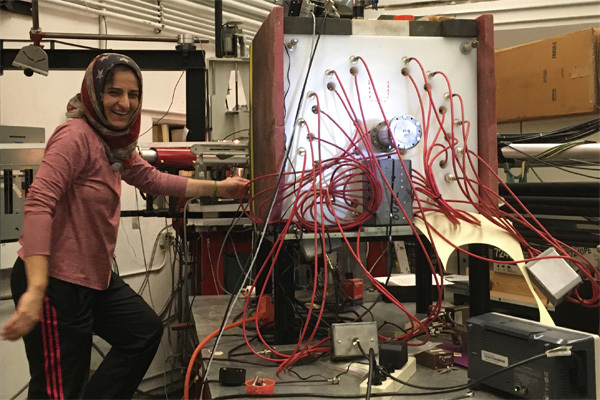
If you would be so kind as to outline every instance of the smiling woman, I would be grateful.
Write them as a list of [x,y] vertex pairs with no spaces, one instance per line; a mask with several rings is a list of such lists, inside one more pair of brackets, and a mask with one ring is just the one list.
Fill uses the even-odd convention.
[[104,53],[94,58],[87,68],[85,73],[80,92],[69,101],[67,116],[71,118],[85,118],[102,141],[109,161],[114,171],[121,171],[126,174],[130,167],[133,153],[139,136],[143,81],[140,69],[132,59],[121,54],[113,53]]
[[136,76],[132,70],[125,66],[119,65],[112,69],[107,76],[104,91],[102,95],[102,102],[104,109],[104,114],[110,124],[117,129],[122,129],[126,128],[134,114],[138,109],[140,105],[140,84]]
[[[105,53],[94,58],[86,70],[80,92],[69,101],[67,116],[71,119],[57,128],[48,141],[42,162],[25,201],[23,233],[19,239],[21,246],[11,276],[11,289],[17,310],[4,326],[0,335],[6,340],[24,339],[31,375],[28,398],[82,398],[126,399],[131,397],[149,366],[159,345],[163,330],[162,323],[151,307],[116,274],[111,271],[120,219],[121,179],[147,193],[184,197],[203,196],[242,197],[247,183],[243,178],[231,178],[217,182],[196,180],[160,172],[143,160],[135,150],[139,134],[142,97],[142,76],[138,66],[132,59],[121,54]],[[90,356],[93,333],[111,344],[111,349],[93,375],[89,378]]]

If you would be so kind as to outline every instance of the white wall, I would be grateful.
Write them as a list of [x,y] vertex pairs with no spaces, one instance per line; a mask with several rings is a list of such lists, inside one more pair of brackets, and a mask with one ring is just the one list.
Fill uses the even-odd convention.
[[[56,126],[66,120],[65,114],[67,101],[79,90],[84,71],[51,71],[47,77],[36,74],[28,78],[20,71],[4,71],[4,75],[0,77],[0,124],[9,125],[45,127],[47,140]],[[143,280],[144,264],[142,252],[142,242],[145,249],[146,260],[149,261],[156,233],[171,221],[155,218],[140,218],[140,230],[132,230],[132,218],[122,218],[116,254],[121,274],[135,291],[139,288]],[[142,122],[141,133],[151,128],[152,121],[167,111],[177,81],[182,72],[143,72],[144,84]],[[22,340],[14,343],[0,342],[0,399],[9,398],[28,381],[28,372]],[[100,22],[98,17],[80,12],[69,12],[62,8],[58,11],[44,1],[40,1],[40,25],[45,32],[100,33]],[[28,39],[32,22],[30,17],[2,11],[0,15],[0,39]],[[171,272],[168,264],[150,277],[152,299],[157,310],[161,309],[171,292]],[[15,260],[18,243],[1,244],[1,292],[3,296],[10,294],[8,283],[9,269]],[[146,377],[158,375],[162,381],[162,372],[169,369],[171,351],[167,341],[163,339],[163,344]],[[185,112],[185,76],[178,84],[168,120],[181,122]],[[155,35],[152,29],[141,26],[128,26],[107,18],[106,23],[109,34]],[[108,47],[115,49],[174,49],[176,43],[132,42],[108,41]],[[136,195],[133,188],[123,183],[122,210],[133,210],[144,207],[144,202],[140,197],[136,205]],[[4,324],[15,309],[11,301],[1,301],[0,306],[0,326]],[[159,251],[155,258],[154,270],[161,266],[165,257],[164,251]],[[152,140],[151,131],[139,139],[140,147]],[[101,46],[97,41],[71,41],[90,46]],[[27,43],[4,43],[5,48],[19,48]],[[212,56],[213,46],[204,46],[208,57]],[[146,290],[143,295],[147,301],[151,301]],[[98,358],[94,356],[93,366],[98,363]],[[67,48],[60,44],[56,48]],[[25,398],[25,393],[18,398]]]

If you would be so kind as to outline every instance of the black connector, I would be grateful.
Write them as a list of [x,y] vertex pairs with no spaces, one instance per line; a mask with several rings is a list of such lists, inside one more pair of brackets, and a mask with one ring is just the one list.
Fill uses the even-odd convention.
[[246,369],[242,368],[221,367],[219,370],[219,381],[222,385],[231,386],[239,386],[245,384],[246,376]]
[[379,368],[375,368],[373,372],[371,385],[376,386],[380,386],[385,379],[387,379],[387,378]]
[[397,369],[401,369],[408,361],[408,355],[406,342],[400,341],[390,341],[381,343],[379,354],[379,365],[387,371],[393,371]]

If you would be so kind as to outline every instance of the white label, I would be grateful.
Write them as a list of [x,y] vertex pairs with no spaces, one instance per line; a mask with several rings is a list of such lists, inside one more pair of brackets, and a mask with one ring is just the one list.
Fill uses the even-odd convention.
[[493,353],[483,350],[481,352],[481,356],[482,360],[496,365],[504,367],[508,367],[509,363],[508,362],[508,357],[507,357]]

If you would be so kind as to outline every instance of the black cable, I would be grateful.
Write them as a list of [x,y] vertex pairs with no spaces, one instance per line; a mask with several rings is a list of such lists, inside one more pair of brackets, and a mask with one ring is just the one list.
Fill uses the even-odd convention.
[[380,331],[384,326],[389,325],[396,327],[404,333],[408,333],[407,330],[394,323],[387,321],[384,320],[382,324],[379,326],[377,330]]
[[221,139],[222,140],[223,140],[229,137],[230,136],[234,135],[241,132],[248,131],[250,130],[248,129],[240,129],[242,130],[238,130],[228,134]]
[[[137,292],[140,296],[144,291],[147,286],[150,290],[149,282],[150,274],[152,270],[155,257],[159,244],[160,239],[163,232],[169,229],[169,225],[167,225],[161,229],[156,236],[153,247],[149,263],[145,266],[145,270],[144,279]],[[165,251],[170,251],[170,249],[166,248]],[[167,256],[165,253],[165,259]],[[149,298],[152,300],[152,297]],[[166,264],[166,258],[165,261]]]
[[13,395],[8,399],[10,400],[14,400],[29,387],[29,382],[26,383],[26,384]]
[[152,123],[151,127],[143,133],[138,136],[140,137],[144,136],[147,133],[163,119],[167,116],[173,104],[176,91],[176,90],[181,79],[185,73],[183,70],[177,81],[173,90],[171,101],[166,112],[156,121]]
[[367,314],[371,314],[371,315],[374,321],[374,317],[371,311],[378,302],[381,301],[382,297],[382,295],[380,292],[377,297],[369,307],[361,306],[366,309],[365,310],[360,316],[359,318],[361,321],[363,317]]
[[300,384],[313,383],[328,383],[330,382],[328,378],[324,378],[326,379],[308,380],[288,381],[276,381],[277,385],[288,384],[295,384],[302,383]]
[[[258,244],[256,247],[254,256],[250,258],[252,260],[249,267],[249,270],[253,269],[256,259],[258,255],[268,227],[269,219],[277,197],[275,193],[270,203],[268,212],[264,222],[264,227],[258,240]],[[308,79],[316,51],[321,35],[321,33],[319,33],[315,46],[312,52],[304,82],[300,95],[300,100],[297,107],[295,120],[297,120],[301,109],[302,101],[308,80]],[[227,307],[220,329],[220,333],[222,333],[234,301],[238,297],[239,292],[234,296],[232,296]],[[279,188],[285,168],[285,162],[282,163],[275,188]],[[291,150],[291,146],[288,146],[283,159],[289,158],[289,154]],[[296,124],[294,124],[293,134],[291,139],[292,141],[296,130]],[[202,384],[204,387],[204,381],[208,375],[208,367],[207,372],[204,377]],[[323,20],[323,26],[324,26],[327,14],[325,14],[325,18]],[[215,343],[215,347],[218,343],[220,334]],[[212,351],[211,358],[213,358],[215,353]],[[210,359],[207,365],[210,366]]]
[[[239,212],[241,212],[241,203],[236,212],[236,213],[240,213],[236,218],[232,218],[232,221],[225,234],[221,243],[221,246],[219,251],[215,268],[213,271],[216,280],[219,287],[223,292],[227,294],[231,294],[224,286],[224,282],[222,283],[219,278],[220,272],[221,258],[223,255],[226,242],[230,235],[233,228],[241,218],[244,214]],[[240,282],[241,276],[244,276],[245,268],[244,266],[241,275],[235,283],[234,288],[235,289],[244,284]],[[210,267],[212,268],[212,264]],[[246,264],[247,267],[247,261]]]
[[588,178],[595,179],[600,179],[596,176],[592,176],[573,171],[568,170],[567,168],[581,169],[588,170],[598,170],[596,169],[589,169],[581,167],[571,167],[563,166],[547,161],[543,159],[526,153],[514,147],[510,144],[506,144],[506,146],[532,159],[552,167],[556,168],[565,172]]
[[[374,374],[375,376],[376,365],[374,351],[372,348],[370,348],[368,357],[369,365],[368,379],[367,384],[365,400],[369,400],[371,397],[371,392],[373,384]],[[360,342],[357,342],[357,344],[360,349]],[[361,352],[363,352],[362,348],[361,347]]]
[[287,96],[290,89],[291,83],[289,74],[290,72],[291,64],[291,60],[288,47],[284,44],[284,49],[286,53],[288,61],[288,67],[286,73],[286,77],[288,85],[288,86],[284,93],[284,120],[285,120],[287,113],[286,107],[285,104],[285,100]]
[[302,381],[307,381],[311,379],[309,378],[316,377],[320,377],[326,380],[329,378],[319,374],[314,374],[310,375],[307,377],[303,377],[301,376],[295,371],[290,367],[291,368],[287,368],[286,372],[287,371],[295,375]]
[[[219,329],[219,334],[216,339],[213,346],[210,357],[208,361],[205,375],[202,381],[201,388],[200,392],[202,392],[202,388],[205,384],[205,380],[207,379],[208,375],[208,370],[216,353],[216,348],[219,342],[221,336],[224,330],[228,317],[233,306],[234,302],[239,296],[239,290],[237,294],[230,297],[221,325]],[[238,280],[235,285],[237,287],[241,280],[243,282],[248,274],[247,272],[246,275],[242,274],[238,277]],[[245,268],[252,269],[253,265],[252,264],[248,265],[253,257],[249,257],[246,262]],[[236,221],[240,219],[243,216],[241,215],[232,221],[232,226],[234,226]],[[223,240],[224,244],[231,230],[231,226]],[[190,306],[190,313],[191,311],[191,307],[195,298],[194,297]]]
[[[247,345],[243,342],[236,346],[235,346],[229,350],[227,354],[228,358],[230,358],[235,356],[250,355],[255,354],[251,352],[247,353],[239,353],[235,354],[235,351]],[[258,339],[258,335],[249,339],[248,340],[249,343],[254,341]]]
[[430,391],[429,394],[441,394],[450,393],[456,391],[469,389],[476,386],[493,377],[522,365],[527,364],[536,360],[547,357],[545,352],[518,362],[494,372],[476,381],[464,384],[445,387],[429,387],[412,384],[394,377],[382,368],[380,367],[381,372],[387,377],[395,381],[404,385],[418,389],[426,390]]
[[337,379],[339,379],[339,377],[348,373],[349,373],[351,366],[356,362],[354,361],[353,361],[349,363],[345,371],[340,373],[334,377]]
[[232,362],[245,364],[263,367],[268,368],[277,368],[278,366],[274,363],[267,364],[265,363],[254,362],[245,360],[237,359],[222,358],[215,357],[212,361]]
[[583,138],[592,135],[600,130],[600,117],[592,120],[579,124],[548,132],[529,133],[519,134],[501,134],[497,135],[498,142],[519,143],[560,143],[567,142]]

